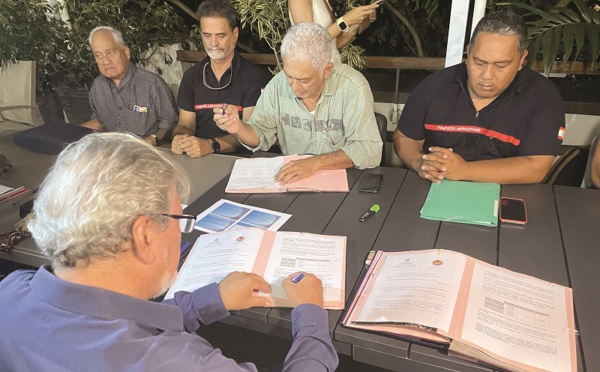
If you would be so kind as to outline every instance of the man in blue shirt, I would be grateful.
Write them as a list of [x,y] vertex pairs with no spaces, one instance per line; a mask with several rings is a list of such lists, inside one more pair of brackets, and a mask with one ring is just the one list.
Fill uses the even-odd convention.
[[[191,292],[177,292],[173,300],[160,303],[147,301],[164,293],[173,281],[179,260],[180,233],[193,230],[195,217],[182,214],[181,204],[189,194],[189,182],[183,170],[161,152],[139,139],[123,133],[99,133],[86,136],[63,151],[42,185],[34,209],[36,215],[28,226],[39,248],[53,262],[51,267],[44,266],[37,271],[16,271],[0,282],[0,371],[256,371],[256,367],[248,363],[237,364],[193,332],[201,325],[219,320],[229,315],[228,311],[268,305],[267,300],[252,294],[257,291],[270,292],[270,287],[264,279],[254,274],[233,272],[221,281]],[[292,321],[294,341],[284,364],[284,370],[333,371],[337,365],[337,355],[328,334],[327,313],[323,308],[322,284],[313,274],[305,274],[304,279],[295,284],[287,277],[282,284],[293,304]]]

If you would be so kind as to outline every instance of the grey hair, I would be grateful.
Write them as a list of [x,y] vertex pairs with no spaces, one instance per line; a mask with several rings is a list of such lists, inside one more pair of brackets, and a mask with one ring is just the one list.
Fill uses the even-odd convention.
[[518,36],[518,50],[521,55],[527,48],[527,27],[522,17],[514,13],[506,11],[497,11],[489,13],[482,18],[477,25],[474,30],[471,38],[470,45],[474,45],[477,35],[482,32],[507,36]]
[[291,62],[308,61],[312,63],[314,70],[321,73],[330,62],[332,57],[332,41],[328,32],[319,24],[303,22],[288,29],[287,33],[284,37],[281,46],[281,52],[282,58]]
[[112,27],[108,26],[100,26],[95,28],[90,32],[88,41],[90,46],[91,47],[93,36],[98,32],[102,31],[106,31],[110,33],[117,44],[118,44],[122,47],[126,47],[127,46],[124,41],[122,35],[122,33],[118,30]]
[[165,155],[142,140],[131,135],[122,133],[95,133],[87,136],[63,150],[41,186],[34,208],[35,216],[29,223],[28,227],[41,251],[53,261],[53,267],[73,267],[78,260],[88,261],[93,257],[102,259],[112,257],[124,251],[122,243],[132,238],[131,229],[134,222],[140,215],[148,215],[156,221],[160,230],[166,228],[169,219],[160,213],[168,213],[172,200],[171,188],[173,184],[182,202],[186,201],[189,194],[189,180],[184,170]]

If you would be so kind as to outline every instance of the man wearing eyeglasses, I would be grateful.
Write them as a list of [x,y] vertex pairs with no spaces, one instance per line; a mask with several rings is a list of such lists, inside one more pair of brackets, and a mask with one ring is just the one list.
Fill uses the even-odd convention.
[[213,109],[228,107],[244,120],[249,118],[260,95],[262,89],[268,81],[269,77],[255,65],[243,58],[235,52],[235,46],[238,38],[237,13],[228,0],[210,0],[202,2],[198,9],[202,39],[207,56],[204,60],[187,70],[184,75],[178,92],[179,120],[174,132],[172,151],[178,154],[184,153],[191,157],[201,157],[211,153],[233,152],[241,146],[235,137],[217,127],[213,119]]
[[[189,193],[189,181],[183,170],[163,153],[133,136],[121,133],[94,133],[67,147],[60,155],[41,186],[34,208],[35,216],[28,226],[39,248],[52,262],[52,266],[43,266],[37,271],[24,270],[13,272],[0,282],[0,371],[256,371],[256,367],[248,363],[239,364],[227,358],[194,332],[200,327],[228,316],[229,311],[267,305],[266,299],[252,294],[257,291],[270,292],[269,284],[257,274],[233,272],[222,280],[192,292],[176,292],[174,299],[160,303],[147,301],[164,293],[172,283],[177,270],[182,232],[191,232],[196,217],[182,214],[181,204]],[[294,340],[285,362],[295,370],[312,371],[333,371],[337,366],[337,355],[328,334],[327,311],[322,308],[323,299],[322,284],[313,274],[305,274],[303,280],[293,284],[288,276],[282,286],[296,307],[292,312]]]
[[137,67],[130,63],[130,51],[123,39],[121,32],[111,27],[101,26],[90,31],[89,43],[101,75],[95,79],[89,93],[89,102],[93,112],[91,120],[80,125],[99,131],[126,131],[141,137],[147,142],[155,146],[168,139],[170,132],[178,121],[176,104],[171,89],[163,79],[158,75]]

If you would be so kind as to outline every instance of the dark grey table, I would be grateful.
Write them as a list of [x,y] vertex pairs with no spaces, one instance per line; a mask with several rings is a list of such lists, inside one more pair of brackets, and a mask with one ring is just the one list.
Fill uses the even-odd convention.
[[[419,214],[430,185],[412,172],[397,168],[377,168],[362,172],[354,169],[348,170],[350,193],[225,194],[228,175],[204,192],[189,206],[186,212],[198,214],[222,198],[293,215],[280,230],[317,233],[347,236],[346,297],[350,296],[359,276],[367,253],[372,249],[395,251],[422,249],[448,249],[461,252],[487,262],[573,288],[577,327],[580,331],[578,346],[579,371],[600,371],[600,323],[595,319],[600,309],[600,299],[594,291],[600,281],[600,251],[597,247],[600,240],[600,191],[544,185],[511,185],[502,187],[502,195],[526,199],[529,221],[525,226],[502,224],[496,228],[432,221],[419,218]],[[337,324],[342,311],[329,311],[330,329],[337,351],[361,362],[397,371],[489,371],[489,369],[457,359],[448,357],[443,349],[409,342],[391,337],[343,327]],[[239,312],[225,319],[227,323],[284,338],[291,338],[290,309],[268,309],[258,308]],[[379,194],[358,193],[358,180],[367,173],[383,173],[383,180]],[[203,172],[216,165],[181,158],[189,172]],[[381,205],[381,211],[363,224],[357,218],[374,203]],[[182,235],[182,241],[193,243],[201,232]],[[16,260],[15,251],[9,255],[1,254],[0,258]],[[27,174],[22,177],[43,178],[45,171],[40,174]],[[231,166],[219,165],[221,172],[228,173]],[[9,210],[14,213],[10,206],[0,206],[2,212]],[[20,262],[27,253],[25,249],[19,252]],[[34,168],[34,160],[22,158]],[[202,177],[195,173],[196,182],[203,182]],[[25,186],[35,187],[37,179]],[[28,255],[26,263],[35,264]],[[47,167],[54,159],[46,159]],[[4,214],[1,221],[7,223]]]
[[[55,161],[57,156],[34,152],[21,148],[13,143],[13,136],[16,131],[7,130],[0,132],[0,153],[5,154],[14,165],[6,178],[0,178],[0,184],[5,184],[14,187],[23,185],[31,190],[36,189],[44,179],[49,169]],[[199,159],[193,159],[186,156],[173,154],[168,148],[159,148],[168,156],[178,163],[187,171],[192,185],[190,193],[190,201],[194,201],[211,188],[224,177],[229,174],[237,157],[212,154]],[[48,259],[42,255],[32,239],[26,239],[9,252],[0,252],[0,258],[32,266],[39,266],[50,263]],[[19,221],[19,206],[26,200],[30,199],[32,195],[28,194],[0,204],[0,232],[7,232],[12,230],[15,223]]]

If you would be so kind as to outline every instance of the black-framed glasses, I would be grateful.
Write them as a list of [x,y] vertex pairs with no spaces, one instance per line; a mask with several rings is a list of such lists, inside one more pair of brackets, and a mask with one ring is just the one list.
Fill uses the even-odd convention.
[[206,67],[209,65],[210,61],[206,62],[203,68],[203,83],[206,88],[213,90],[221,90],[226,88],[230,85],[232,81],[233,71],[233,66],[231,66],[231,70],[229,82],[225,85],[221,87],[214,87],[210,86],[207,82],[206,75]]
[[181,232],[184,233],[188,233],[193,232],[196,221],[196,216],[190,215],[181,215],[167,214],[163,213],[160,215],[172,218],[177,219],[179,223]]

